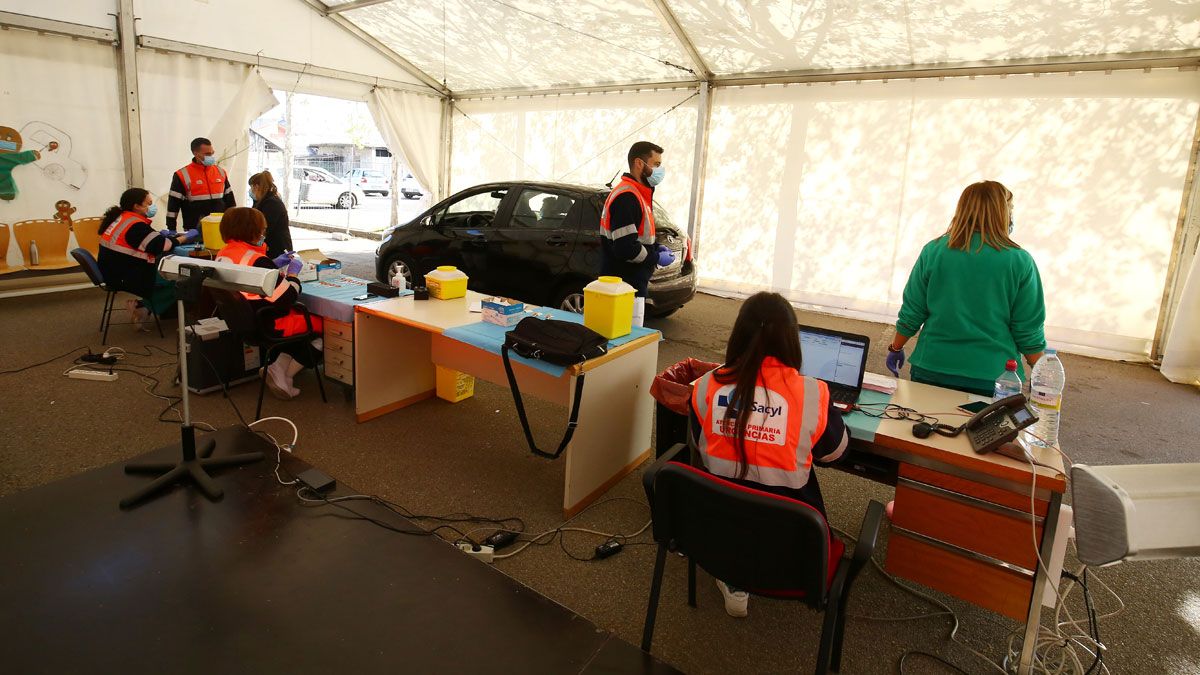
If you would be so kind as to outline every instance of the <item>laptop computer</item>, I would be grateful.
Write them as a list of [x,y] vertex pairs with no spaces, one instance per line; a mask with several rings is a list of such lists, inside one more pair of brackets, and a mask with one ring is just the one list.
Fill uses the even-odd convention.
[[841,410],[848,410],[850,405],[857,401],[861,392],[870,343],[870,339],[866,336],[803,325],[798,325],[802,358],[801,373],[824,381],[828,384],[833,404]]

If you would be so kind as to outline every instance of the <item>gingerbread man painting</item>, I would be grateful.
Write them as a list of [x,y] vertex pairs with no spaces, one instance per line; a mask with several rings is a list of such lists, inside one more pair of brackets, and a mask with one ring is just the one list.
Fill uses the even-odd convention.
[[18,189],[12,175],[13,169],[19,166],[37,161],[41,156],[38,150],[21,151],[22,143],[21,135],[13,128],[0,126],[0,200],[11,201],[17,197]]

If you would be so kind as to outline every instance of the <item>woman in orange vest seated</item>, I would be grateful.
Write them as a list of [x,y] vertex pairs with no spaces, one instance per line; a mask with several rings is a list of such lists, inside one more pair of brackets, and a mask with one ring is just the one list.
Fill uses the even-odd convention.
[[[727,346],[724,365],[696,380],[691,400],[696,420],[691,432],[700,457],[709,472],[745,486],[806,502],[825,516],[825,509],[812,462],[830,463],[840,458],[847,447],[848,436],[840,414],[832,407],[827,383],[800,374],[801,355],[796,316],[791,304],[779,294],[762,292],[752,296],[742,304]],[[737,617],[747,616],[748,594],[717,580],[728,614]]]
[[172,250],[175,245],[185,243],[198,235],[197,230],[189,230],[181,234],[169,233],[153,229],[151,222],[158,210],[152,195],[143,188],[129,188],[122,194],[118,204],[107,209],[99,227],[100,247],[97,261],[106,284],[137,295],[141,300],[128,300],[126,304],[132,323],[140,328],[150,313],[161,316],[172,308],[175,300],[174,286],[157,274],[157,261],[160,256]]
[[[267,224],[262,213],[252,208],[234,207],[225,211],[220,222],[220,234],[226,245],[217,254],[216,260],[269,269],[279,268],[283,271],[274,292],[267,297],[244,293],[255,311],[266,306],[272,306],[274,311],[264,312],[267,323],[259,328],[265,333],[277,337],[287,337],[305,333],[308,327],[304,314],[292,306],[298,299],[301,285],[297,275],[302,267],[302,261],[291,254],[282,254],[273,260],[267,257],[264,241]],[[294,385],[294,377],[302,368],[316,366],[321,349],[319,336],[313,342],[313,350],[304,344],[289,344],[281,348],[276,359],[267,368],[266,384],[273,394],[282,399],[295,398],[300,392]],[[320,316],[311,316],[313,328],[318,335],[323,328]]]

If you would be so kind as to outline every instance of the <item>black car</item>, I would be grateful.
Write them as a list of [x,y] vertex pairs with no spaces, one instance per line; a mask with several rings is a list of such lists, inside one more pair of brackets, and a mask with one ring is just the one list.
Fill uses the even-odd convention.
[[[528,303],[582,312],[582,288],[599,276],[601,263],[599,214],[610,189],[554,183],[530,182],[509,182],[480,185],[464,190],[437,204],[411,222],[394,228],[376,251],[376,277],[385,284],[398,272],[411,284],[415,275],[418,279],[439,265],[454,265],[468,275],[471,290],[514,298]],[[646,310],[648,316],[663,316],[673,313],[694,297],[696,289],[696,268],[688,238],[673,222],[657,202],[654,206],[657,241],[674,251],[675,263],[656,270],[649,284]]]

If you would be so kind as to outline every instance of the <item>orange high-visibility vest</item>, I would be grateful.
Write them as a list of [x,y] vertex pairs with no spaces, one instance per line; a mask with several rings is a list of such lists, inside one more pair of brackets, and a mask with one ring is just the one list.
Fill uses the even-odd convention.
[[128,232],[132,225],[140,222],[147,224],[152,223],[149,219],[132,211],[124,211],[100,236],[100,246],[153,264],[156,256],[144,250],[145,246],[155,237],[159,236],[159,232],[155,231],[138,242],[130,242],[127,238]]
[[[227,262],[249,266],[254,266],[258,259],[265,258],[266,246],[256,246],[237,240],[226,241],[226,246],[219,251],[216,257],[216,261]],[[282,278],[270,296],[264,296],[254,293],[242,292],[242,296],[250,300],[266,300],[272,303],[284,294],[289,286]]]
[[183,183],[186,193],[183,197],[187,202],[223,199],[228,177],[224,169],[217,166],[206,166],[194,161],[178,170],[176,174]]
[[[652,207],[652,189],[628,176],[623,176],[621,181],[608,196],[602,210],[600,222],[601,228],[601,236],[612,241],[636,232],[640,243],[653,246],[656,242],[655,235],[655,225]],[[610,206],[617,197],[626,193],[632,193],[637,199],[642,211],[642,220],[637,226],[629,225],[612,230],[610,219]]]
[[695,383],[692,401],[702,432],[698,448],[706,467],[712,474],[780,487],[801,488],[808,483],[813,460],[812,450],[825,431],[829,406],[829,386],[820,380],[802,375],[794,368],[786,366],[773,357],[766,357],[760,370],[750,415],[743,435],[746,458],[746,474],[738,476],[738,456],[735,444],[736,411],[732,410],[735,383],[724,384],[715,380],[716,371],[709,372]]
[[[266,245],[256,246],[237,240],[231,240],[217,253],[216,260],[251,266],[260,258],[265,258]],[[288,313],[275,319],[273,326],[285,337],[302,334],[308,332],[308,321],[303,314],[291,308]],[[271,302],[278,300],[289,289],[289,283],[282,277],[271,296],[263,296],[252,293],[242,292],[242,296],[250,300],[265,300]],[[323,319],[319,316],[311,316],[314,335],[320,335],[323,328]]]

